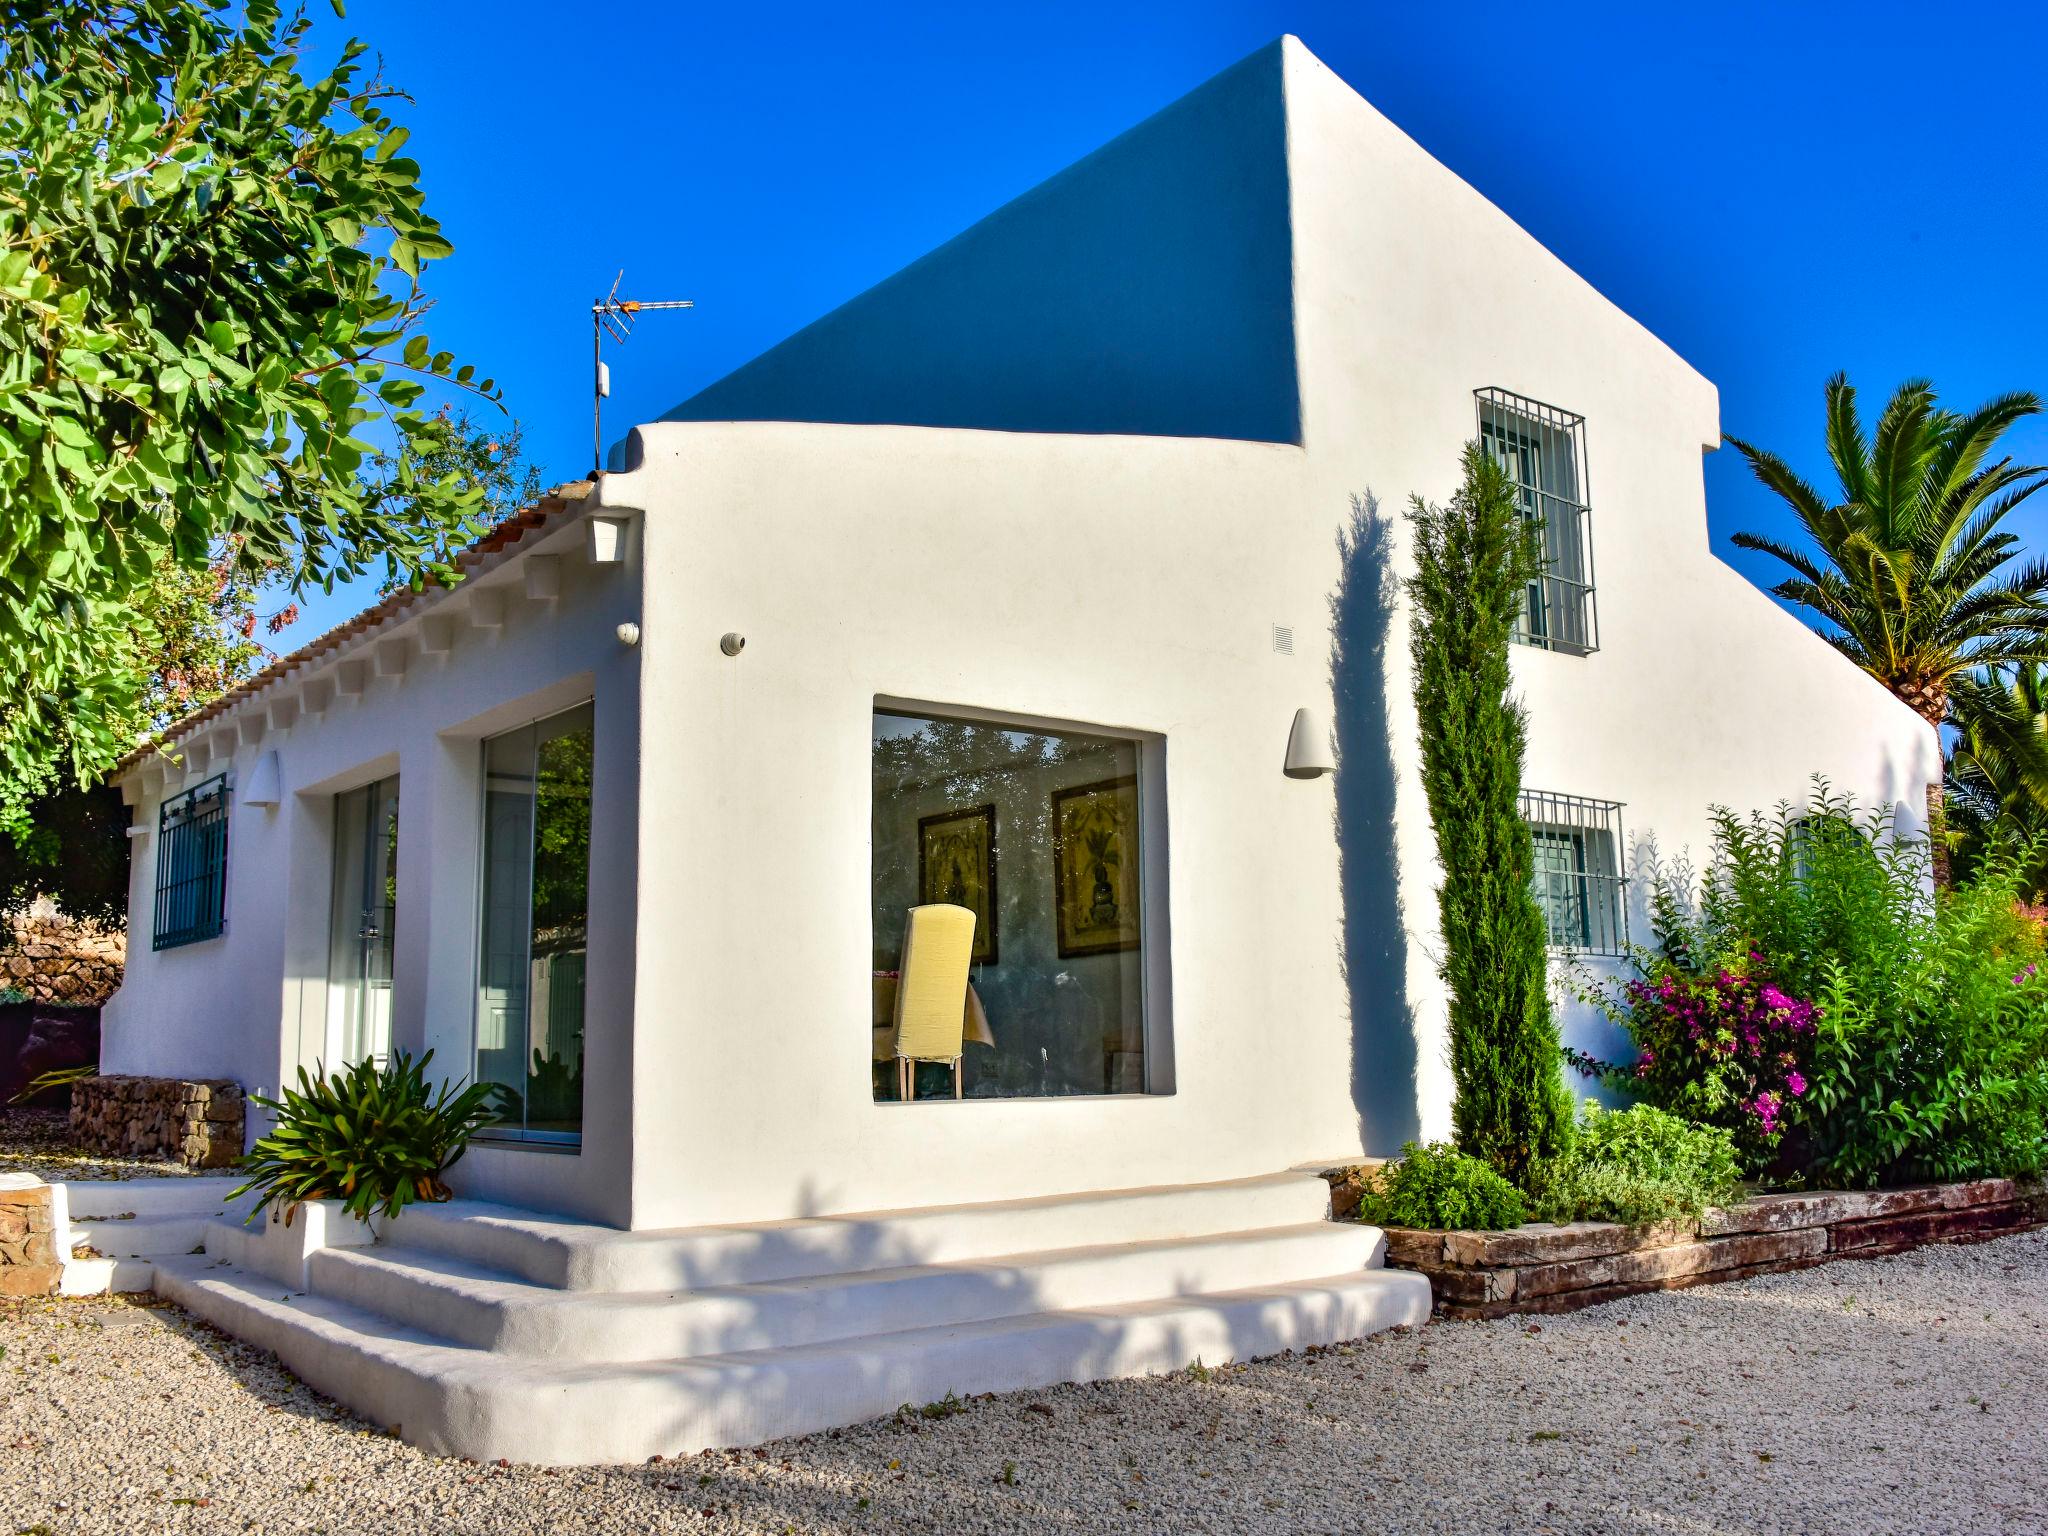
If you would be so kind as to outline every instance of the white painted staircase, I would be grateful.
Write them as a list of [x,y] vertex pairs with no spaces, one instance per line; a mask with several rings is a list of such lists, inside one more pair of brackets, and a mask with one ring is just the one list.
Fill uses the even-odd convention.
[[52,1186],[58,1193],[58,1248],[64,1258],[59,1294],[73,1296],[149,1291],[152,1287],[155,1265],[163,1259],[198,1253],[212,1224],[238,1215],[253,1203],[253,1195],[233,1202],[228,1195],[244,1181],[240,1175],[148,1178],[111,1181],[74,1181]]
[[471,1201],[412,1208],[369,1246],[320,1248],[306,1259],[304,1291],[240,1264],[251,1239],[239,1226],[214,1227],[206,1255],[158,1262],[156,1290],[227,1331],[271,1350],[308,1383],[432,1452],[561,1464],[632,1461],[840,1426],[946,1396],[1144,1374],[1265,1355],[1426,1321],[1431,1293],[1422,1276],[1382,1268],[1384,1241],[1376,1228],[1327,1222],[1328,1188],[1316,1175],[1285,1174],[1233,1182],[707,1228],[626,1232]]

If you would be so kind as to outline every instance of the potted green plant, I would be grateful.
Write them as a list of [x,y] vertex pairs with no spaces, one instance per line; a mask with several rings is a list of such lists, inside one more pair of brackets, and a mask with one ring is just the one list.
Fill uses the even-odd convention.
[[251,1176],[229,1198],[253,1192],[259,1195],[250,1217],[270,1208],[288,1227],[301,1204],[335,1200],[345,1214],[365,1223],[375,1214],[394,1217],[415,1200],[439,1202],[451,1198],[441,1175],[459,1159],[476,1133],[496,1120],[491,1083],[433,1083],[425,1076],[432,1050],[416,1058],[395,1049],[384,1066],[365,1060],[332,1073],[319,1066],[311,1076],[301,1067],[296,1090],[287,1088],[279,1101],[252,1094],[253,1101],[278,1116],[275,1127],[256,1142],[242,1163]]

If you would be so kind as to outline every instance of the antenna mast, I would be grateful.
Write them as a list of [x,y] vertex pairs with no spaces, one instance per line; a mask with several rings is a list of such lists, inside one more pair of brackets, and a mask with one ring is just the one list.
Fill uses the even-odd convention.
[[640,301],[619,299],[616,294],[624,273],[621,268],[609,294],[592,304],[593,339],[593,478],[603,470],[603,455],[601,422],[602,402],[610,394],[608,370],[601,357],[601,346],[604,335],[609,332],[617,343],[623,343],[631,333],[636,315],[647,311],[692,309],[694,301]]

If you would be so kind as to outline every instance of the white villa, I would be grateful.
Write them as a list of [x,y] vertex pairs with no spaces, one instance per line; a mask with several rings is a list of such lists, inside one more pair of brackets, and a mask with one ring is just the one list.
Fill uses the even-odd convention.
[[[554,492],[465,555],[460,585],[390,598],[204,709],[122,770],[134,816],[130,967],[104,1022],[103,1070],[279,1087],[303,1067],[431,1046],[435,1069],[503,1084],[504,1123],[452,1171],[461,1198],[306,1258],[283,1295],[257,1239],[158,1265],[157,1286],[412,1440],[445,1451],[557,1461],[623,1460],[825,1426],[940,1396],[1262,1354],[1422,1318],[1427,1284],[1384,1268],[1372,1229],[1328,1223],[1320,1168],[1449,1131],[1432,837],[1413,747],[1401,506],[1455,489],[1461,444],[1479,436],[1510,466],[1545,525],[1549,573],[1531,589],[1515,676],[1530,713],[1527,807],[1559,950],[1616,955],[1643,922],[1624,869],[1632,841],[1704,848],[1707,806],[1800,801],[1817,771],[1919,831],[1940,760],[1933,730],[1713,556],[1700,459],[1720,438],[1716,389],[1287,38],[1269,46],[625,439],[604,476]],[[907,911],[944,902],[975,913],[957,1065],[895,1066]],[[1567,1038],[1600,1052],[1606,1026],[1572,1015]]]

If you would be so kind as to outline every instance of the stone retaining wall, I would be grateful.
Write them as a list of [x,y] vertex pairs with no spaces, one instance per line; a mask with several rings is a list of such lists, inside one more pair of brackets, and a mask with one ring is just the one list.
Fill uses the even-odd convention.
[[1495,1232],[1386,1229],[1388,1265],[1420,1271],[1430,1279],[1439,1316],[1467,1319],[1566,1311],[1645,1291],[1738,1279],[1773,1270],[1802,1268],[1836,1259],[1878,1257],[1937,1241],[1971,1241],[2048,1223],[2048,1191],[2038,1182],[1995,1179],[1888,1190],[1762,1195],[1725,1209],[1711,1209],[1699,1220],[1630,1227],[1606,1223],[1536,1224]]
[[47,1184],[12,1175],[8,1183],[24,1187],[0,1187],[0,1298],[46,1297],[56,1294],[63,1266],[56,1246],[52,1191]]
[[233,1165],[243,1152],[245,1105],[241,1086],[227,1079],[194,1081],[134,1076],[97,1076],[81,1080],[72,1086],[70,1116],[71,1134],[80,1145],[109,1154],[137,1157],[165,1154],[194,1168],[223,1168]]
[[59,913],[44,899],[0,925],[0,989],[11,989],[31,1003],[103,1004],[119,986],[124,972],[126,933],[79,922]]

